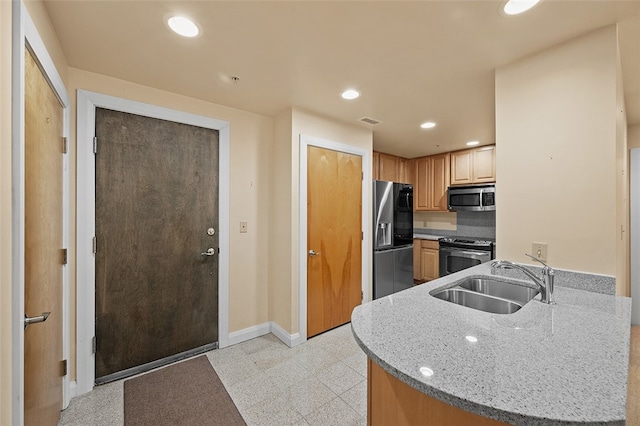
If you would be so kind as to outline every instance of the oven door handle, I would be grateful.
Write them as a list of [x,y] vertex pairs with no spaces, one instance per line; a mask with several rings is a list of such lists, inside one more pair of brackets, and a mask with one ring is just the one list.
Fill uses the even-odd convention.
[[450,247],[440,247],[440,251],[451,253],[461,254],[473,256],[487,256],[487,255],[491,256],[491,252],[487,250],[488,251],[474,250],[469,250],[460,248]]

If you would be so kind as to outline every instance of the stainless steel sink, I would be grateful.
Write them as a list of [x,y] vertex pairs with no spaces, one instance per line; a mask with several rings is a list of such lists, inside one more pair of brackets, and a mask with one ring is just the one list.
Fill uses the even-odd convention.
[[499,281],[488,278],[472,278],[464,281],[457,286],[476,292],[514,301],[523,305],[535,297],[539,293],[538,289],[531,288],[502,281]]
[[430,294],[436,298],[460,305],[490,313],[501,314],[510,314],[519,310],[539,293],[539,290],[516,284],[492,279],[488,277],[470,277],[458,283],[454,287],[433,290]]

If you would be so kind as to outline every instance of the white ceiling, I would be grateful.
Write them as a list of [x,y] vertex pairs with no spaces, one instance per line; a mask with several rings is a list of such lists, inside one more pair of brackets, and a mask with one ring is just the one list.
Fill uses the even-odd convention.
[[[366,116],[383,122],[373,127],[374,149],[410,158],[464,148],[467,141],[478,140],[483,144],[494,144],[494,69],[531,54],[606,25],[618,23],[628,124],[640,124],[640,0],[629,1],[589,0],[545,0],[526,14],[509,17],[498,12],[502,1],[315,1],[95,1],[70,1],[46,0],[46,6],[70,66],[273,117],[292,104],[335,119],[368,127],[357,120]],[[204,31],[193,40],[177,36],[167,29],[163,18],[172,11],[192,17]],[[341,91],[351,87],[358,89],[362,97],[349,102],[340,98]],[[438,122],[436,129],[419,129],[419,124],[429,119]],[[234,84],[229,77],[238,76],[241,80]]]

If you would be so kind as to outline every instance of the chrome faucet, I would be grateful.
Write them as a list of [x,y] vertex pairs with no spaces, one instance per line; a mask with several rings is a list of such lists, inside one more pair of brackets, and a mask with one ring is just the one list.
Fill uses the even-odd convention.
[[497,269],[514,269],[519,270],[528,276],[540,289],[542,300],[543,303],[552,304],[556,304],[553,298],[554,282],[554,270],[542,261],[526,253],[525,255],[540,263],[544,266],[542,270],[542,276],[538,277],[527,267],[504,260],[494,261],[491,263],[492,273],[495,275]]

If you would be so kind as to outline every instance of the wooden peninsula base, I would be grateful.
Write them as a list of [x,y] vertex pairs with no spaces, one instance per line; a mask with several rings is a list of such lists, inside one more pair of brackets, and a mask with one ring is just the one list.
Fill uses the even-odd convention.
[[408,425],[469,426],[490,426],[507,425],[501,422],[464,411],[428,396],[402,382],[388,373],[370,359],[368,359],[368,397],[367,402],[368,406],[367,419],[369,426]]

